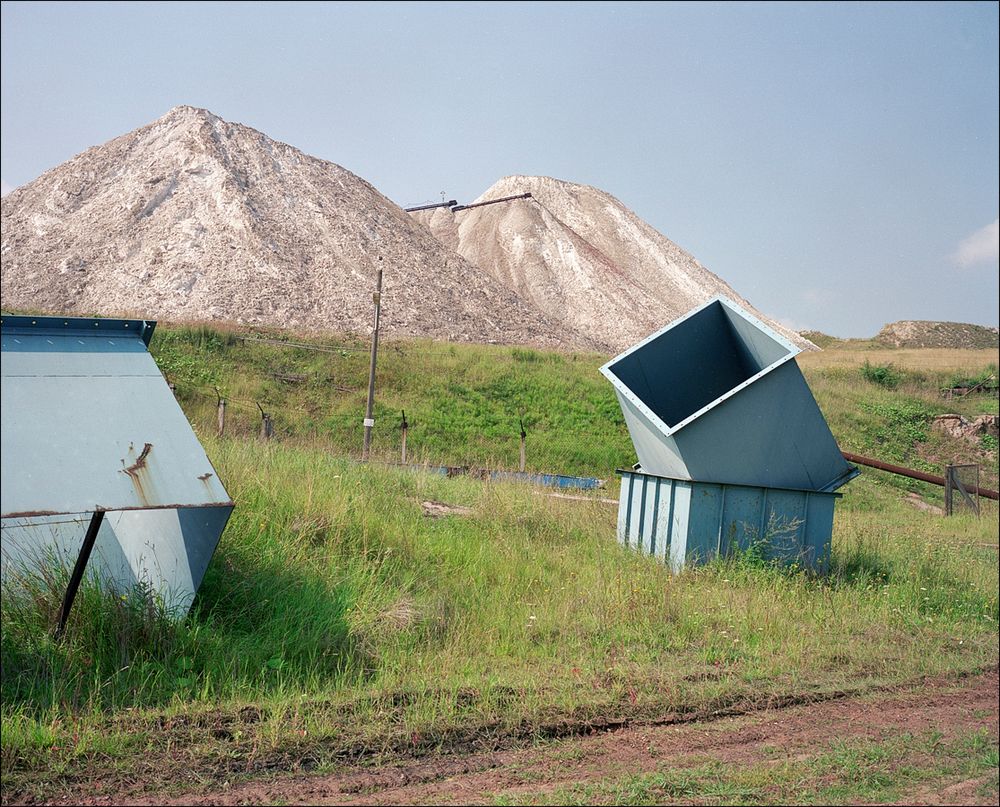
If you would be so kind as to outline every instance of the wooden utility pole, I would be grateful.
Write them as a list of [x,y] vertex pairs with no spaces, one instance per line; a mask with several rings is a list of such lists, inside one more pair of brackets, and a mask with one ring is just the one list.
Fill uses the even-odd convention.
[[[382,285],[383,272],[381,267],[377,270],[376,289],[373,295],[374,309],[374,323],[372,339],[366,411],[364,422],[364,436],[362,460],[367,461],[369,457],[371,438],[371,430],[374,425],[373,412],[375,385],[375,377],[378,343],[380,312],[380,301]],[[378,260],[382,261],[381,255]]]

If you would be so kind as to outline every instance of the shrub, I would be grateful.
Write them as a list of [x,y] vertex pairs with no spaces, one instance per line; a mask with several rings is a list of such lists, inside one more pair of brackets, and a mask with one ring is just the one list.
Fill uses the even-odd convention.
[[887,389],[895,389],[899,384],[902,379],[902,374],[892,364],[880,365],[876,365],[872,364],[866,359],[861,369],[862,377],[868,382]]

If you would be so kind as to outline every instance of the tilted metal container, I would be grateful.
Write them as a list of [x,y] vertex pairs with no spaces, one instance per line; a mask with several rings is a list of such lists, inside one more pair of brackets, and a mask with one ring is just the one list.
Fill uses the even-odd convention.
[[643,471],[682,480],[832,492],[856,475],[858,470],[845,461],[794,359],[799,349],[752,315],[725,298],[717,297],[660,330],[604,365],[600,370],[614,386]]
[[15,575],[43,573],[53,564],[71,565],[82,556],[89,522],[98,532],[84,562],[88,574],[116,589],[125,590],[141,582],[157,593],[169,610],[182,615],[190,607],[234,505],[147,348],[155,323],[139,320],[4,316],[0,322],[2,350],[2,461],[0,465],[0,516],[2,523],[0,570],[6,583]]
[[717,484],[667,478],[634,471],[619,471],[621,482],[617,534],[619,543],[668,563],[674,572],[679,572],[687,565],[705,563],[717,557],[755,549],[765,559],[825,572],[829,561],[835,501],[842,494],[743,485]]

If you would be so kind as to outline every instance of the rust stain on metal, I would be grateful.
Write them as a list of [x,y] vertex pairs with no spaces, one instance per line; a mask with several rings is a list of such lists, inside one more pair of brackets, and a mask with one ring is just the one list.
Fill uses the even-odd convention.
[[153,446],[153,444],[146,442],[139,456],[134,463],[123,470],[129,475],[134,477],[135,473],[146,467],[146,460]]
[[147,464],[147,459],[153,447],[153,444],[146,442],[143,448],[135,462],[131,465],[124,468],[123,472],[128,474],[133,483],[140,501],[143,505],[148,506],[149,504],[141,476],[142,472],[146,470]]

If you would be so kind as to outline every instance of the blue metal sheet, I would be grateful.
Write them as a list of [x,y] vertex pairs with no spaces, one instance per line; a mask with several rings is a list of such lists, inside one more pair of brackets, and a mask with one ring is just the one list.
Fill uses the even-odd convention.
[[140,582],[148,583],[178,614],[188,609],[234,505],[147,348],[155,323],[148,321],[6,316],[0,319],[0,391],[2,458],[0,465],[0,515],[3,529],[0,550],[3,579],[27,573],[77,556],[92,512],[108,511],[98,536],[88,573],[119,590]]
[[230,505],[229,497],[172,393],[147,350],[141,330],[119,330],[100,337],[91,336],[90,320],[82,320],[78,331],[67,327],[35,334],[23,323],[11,326],[5,317],[0,332],[0,405],[3,413],[0,428],[4,459],[0,468],[0,517],[40,513],[72,513],[141,508]]
[[689,565],[697,565],[756,546],[765,558],[786,564],[795,563],[819,572],[826,571],[829,558],[835,502],[841,494],[822,492],[700,482],[668,478],[636,471],[618,471],[621,475],[617,538],[623,545],[667,562],[676,573]]
[[595,490],[604,486],[604,480],[597,478],[530,472],[520,472],[471,468],[467,466],[451,466],[417,465],[400,466],[444,476],[462,476],[469,475],[478,478],[496,481],[510,481],[525,482],[536,485],[566,489]]
[[151,320],[44,316],[12,315],[3,315],[0,319],[0,327],[7,333],[20,332],[26,334],[57,336],[71,334],[75,336],[88,335],[138,337],[145,346],[149,345],[156,323]]
[[670,478],[823,491],[833,491],[858,473],[845,461],[794,359],[799,349],[729,300],[718,297],[648,337],[600,369],[613,384],[643,470]]

